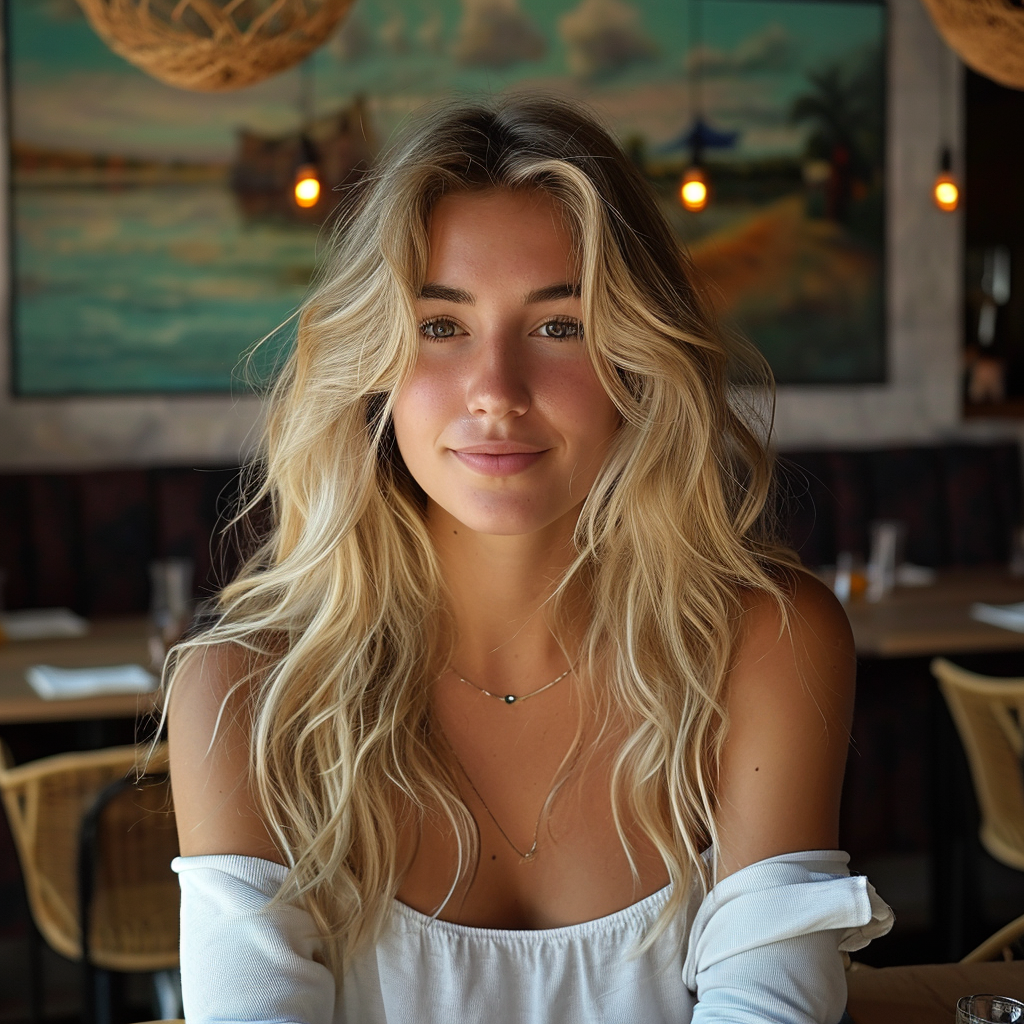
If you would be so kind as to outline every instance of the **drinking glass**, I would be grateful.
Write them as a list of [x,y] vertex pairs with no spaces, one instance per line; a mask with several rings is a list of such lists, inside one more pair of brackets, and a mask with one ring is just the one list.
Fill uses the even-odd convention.
[[1016,577],[1024,577],[1024,527],[1017,526],[1011,532],[1009,568],[1010,575]]
[[151,653],[154,665],[161,664],[168,648],[179,639],[190,621],[193,608],[192,594],[193,562],[188,558],[179,557],[158,560],[150,563],[151,594],[150,611],[154,633],[151,639]]
[[906,524],[895,520],[875,520],[870,525],[870,552],[867,570],[868,580],[867,600],[878,601],[894,588],[897,568],[903,560],[903,548],[906,532]]
[[842,551],[837,554],[836,561],[836,571],[833,584],[833,591],[842,603],[861,598],[865,593],[867,586],[867,579],[862,557],[849,551]]
[[852,552],[844,551],[837,554],[835,579],[833,585],[833,592],[841,602],[845,603],[851,598],[853,558]]
[[957,1003],[956,1024],[1016,1024],[1016,1022],[1024,1022],[1024,1004],[1014,998],[989,994],[977,994],[963,997]]

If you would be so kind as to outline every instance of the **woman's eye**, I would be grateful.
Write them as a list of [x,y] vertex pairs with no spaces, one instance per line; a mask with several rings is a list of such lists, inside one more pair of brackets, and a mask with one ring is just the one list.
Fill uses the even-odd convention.
[[464,333],[455,321],[445,318],[437,318],[420,323],[419,331],[425,337],[435,339],[441,339],[454,337],[459,334]]
[[573,318],[551,320],[541,325],[536,332],[542,336],[559,339],[583,338],[583,326],[581,322]]

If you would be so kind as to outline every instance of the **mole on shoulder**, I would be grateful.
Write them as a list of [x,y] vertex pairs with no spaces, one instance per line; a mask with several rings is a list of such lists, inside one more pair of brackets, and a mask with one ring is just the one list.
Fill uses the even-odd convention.
[[492,860],[496,860],[496,855],[492,855]]
[[755,768],[755,772],[759,771],[759,767],[756,766]]

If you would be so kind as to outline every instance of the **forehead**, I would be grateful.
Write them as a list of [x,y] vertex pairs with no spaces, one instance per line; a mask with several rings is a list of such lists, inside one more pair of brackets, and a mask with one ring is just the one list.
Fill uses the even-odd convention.
[[543,191],[489,191],[445,195],[434,205],[428,225],[429,252],[427,282],[443,283],[441,275],[454,273],[478,276],[507,274],[517,277],[553,277],[544,284],[577,279],[578,273],[573,238],[561,205]]

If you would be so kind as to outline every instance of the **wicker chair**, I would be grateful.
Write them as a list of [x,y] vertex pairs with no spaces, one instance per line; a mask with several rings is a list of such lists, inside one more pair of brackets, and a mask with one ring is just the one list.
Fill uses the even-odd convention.
[[1024,872],[1024,777],[1021,770],[1024,753],[1024,678],[1003,679],[983,676],[965,670],[941,658],[932,660],[931,669],[938,681],[964,746],[981,814],[980,841],[990,855],[1005,865]]
[[9,751],[0,740],[0,789],[21,864],[31,915],[41,935],[58,954],[84,964],[86,1016],[102,1021],[110,1016],[108,972],[159,972],[178,967],[178,885],[169,865],[178,848],[168,782],[166,744],[157,750],[142,781],[135,778],[138,749],[130,746],[52,756],[14,767]]
[[1006,960],[1020,959],[1024,949],[1024,914],[1009,923],[987,939],[963,958],[960,963],[970,963],[1001,959]]
[[[963,669],[939,657],[931,662],[931,670],[937,679],[964,748],[980,813],[979,837],[982,848],[997,861],[1013,869],[1024,871],[1024,779],[1021,760],[1024,755],[1024,678],[1000,678],[983,676]],[[957,956],[963,949],[962,940],[976,928],[968,926],[968,917],[978,926],[978,893],[971,888],[980,866],[965,839],[957,840],[961,868],[948,893],[954,922],[949,953]],[[1024,919],[1006,926],[967,955],[965,963],[988,959],[1013,946],[1024,926]]]

